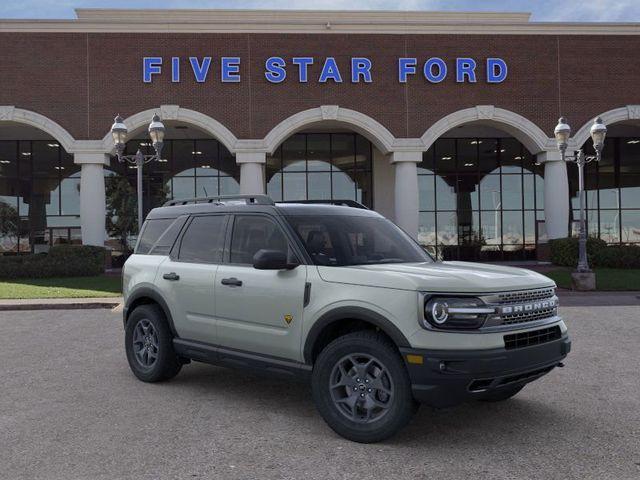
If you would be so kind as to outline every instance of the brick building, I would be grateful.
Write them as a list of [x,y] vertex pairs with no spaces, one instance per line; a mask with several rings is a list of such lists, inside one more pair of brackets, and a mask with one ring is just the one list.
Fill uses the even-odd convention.
[[559,116],[566,116],[574,131],[569,148],[592,150],[588,129],[597,115],[609,128],[602,161],[586,168],[588,231],[610,243],[640,243],[640,65],[634,57],[640,48],[640,24],[570,24],[529,22],[529,14],[507,13],[357,12],[186,10],[77,10],[77,20],[0,20],[0,209],[5,227],[0,230],[0,252],[42,251],[59,242],[118,245],[104,229],[110,183],[126,177],[135,186],[135,168],[117,162],[109,129],[116,114],[123,116],[130,132],[127,151],[150,150],[146,129],[152,115],[158,112],[167,128],[163,160],[144,167],[145,210],[172,198],[238,193],[267,193],[275,199],[354,199],[385,214],[429,247],[444,251],[448,258],[513,259],[535,258],[539,245],[577,230],[577,167],[562,162],[552,135]]

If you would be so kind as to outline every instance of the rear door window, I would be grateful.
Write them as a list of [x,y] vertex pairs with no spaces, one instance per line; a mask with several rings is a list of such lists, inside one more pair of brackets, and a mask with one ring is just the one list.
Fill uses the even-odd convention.
[[208,215],[206,216],[197,216],[189,223],[180,243],[180,247],[178,256],[178,260],[183,262],[204,263],[221,263],[222,259],[227,219],[226,215]]

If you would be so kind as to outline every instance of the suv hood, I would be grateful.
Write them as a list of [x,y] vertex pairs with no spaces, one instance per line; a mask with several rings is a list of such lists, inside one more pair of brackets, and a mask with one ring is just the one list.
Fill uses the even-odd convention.
[[556,286],[552,280],[538,273],[526,269],[468,262],[436,262],[432,263],[385,264],[342,267],[317,266],[322,280],[330,282],[407,290],[453,293],[485,293],[518,290]]

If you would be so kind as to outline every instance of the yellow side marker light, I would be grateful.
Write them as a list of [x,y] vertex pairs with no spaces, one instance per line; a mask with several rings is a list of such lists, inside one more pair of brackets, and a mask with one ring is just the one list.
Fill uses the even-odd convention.
[[422,355],[408,354],[406,356],[407,362],[411,364],[421,365],[425,362]]

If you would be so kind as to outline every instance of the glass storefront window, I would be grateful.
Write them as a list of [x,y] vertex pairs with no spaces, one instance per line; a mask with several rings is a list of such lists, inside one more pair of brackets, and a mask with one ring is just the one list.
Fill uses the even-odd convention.
[[[233,156],[221,143],[214,139],[195,139],[183,140],[165,139],[161,161],[153,161],[146,164],[143,169],[143,198],[145,214],[169,200],[187,198],[235,194],[239,192],[240,169]],[[111,158],[111,171],[104,171],[108,181],[116,181],[120,178],[125,177],[131,187],[131,193],[135,195],[137,171],[132,165],[119,163],[116,158]],[[133,154],[140,148],[144,154],[153,154],[153,148],[148,139],[135,139],[127,143],[125,152]],[[110,238],[107,244],[116,249],[121,248],[120,239]],[[131,234],[127,240],[129,246],[135,242],[135,235]]]
[[327,199],[339,199],[354,200],[371,207],[372,203],[371,193],[372,187],[372,147],[370,142],[362,136],[352,133],[302,133],[294,135],[288,139],[271,155],[267,157],[266,168],[266,193],[275,200],[290,201],[312,199],[322,200]]
[[535,165],[535,159],[517,140],[510,138],[443,138],[436,141],[432,148],[423,155],[423,160],[418,167],[420,204],[420,222],[418,238],[421,244],[438,251],[447,259],[491,260],[532,258],[537,242],[536,219],[543,209],[543,171]]
[[0,237],[0,253],[23,253],[47,251],[50,246],[61,242],[62,237],[68,244],[71,229],[78,230],[80,225],[79,216],[79,196],[80,166],[73,164],[73,156],[69,154],[54,140],[22,140],[18,141],[0,141],[0,221],[3,233]]
[[[620,243],[640,243],[637,233],[640,225],[633,222],[640,207],[640,142],[637,138],[623,137],[607,137],[601,161],[588,164],[585,170],[585,184],[588,230],[589,234],[600,238],[611,244]],[[577,234],[579,219],[578,173],[576,165],[568,164],[569,189],[572,209],[571,214],[572,231]],[[590,142],[584,146],[587,152],[591,150]]]

